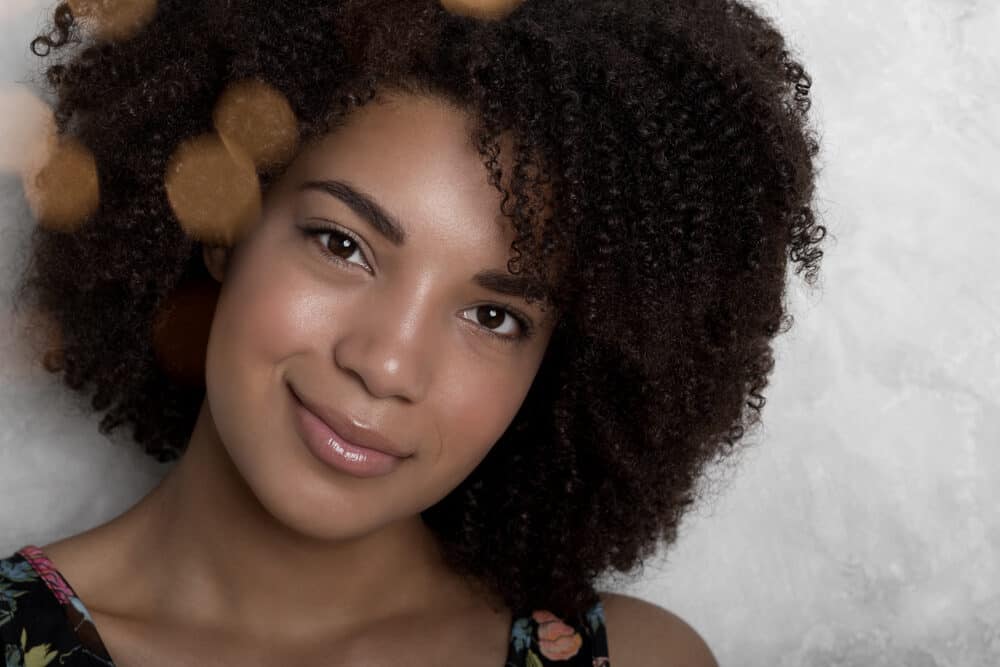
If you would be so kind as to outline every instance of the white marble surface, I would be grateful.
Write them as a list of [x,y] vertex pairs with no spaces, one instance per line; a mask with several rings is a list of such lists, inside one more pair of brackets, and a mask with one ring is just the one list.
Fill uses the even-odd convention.
[[[814,75],[814,110],[824,144],[819,205],[831,234],[819,289],[808,292],[794,279],[789,301],[797,322],[777,345],[777,363],[763,420],[738,464],[716,472],[706,500],[685,524],[680,540],[629,583],[609,579],[608,586],[655,601],[685,617],[711,644],[722,665],[773,667],[855,666],[982,667],[1000,664],[1000,282],[1000,53],[1000,3],[995,0],[770,0],[762,4],[786,32]],[[103,439],[80,402],[25,364],[10,339],[7,297],[26,218],[13,180],[0,178],[0,460],[0,551],[78,531],[117,514],[157,481],[162,469],[117,441]],[[0,82],[22,79],[29,63],[24,37],[39,23],[37,0],[4,0],[0,16]]]

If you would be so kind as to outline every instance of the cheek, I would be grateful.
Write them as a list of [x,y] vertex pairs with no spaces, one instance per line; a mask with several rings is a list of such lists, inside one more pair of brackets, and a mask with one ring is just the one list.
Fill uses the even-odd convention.
[[499,373],[496,364],[462,373],[451,373],[439,393],[440,407],[436,415],[442,428],[443,445],[446,449],[445,456],[461,462],[467,472],[482,460],[511,423],[526,396],[534,375],[533,369],[507,369]]
[[297,285],[295,276],[282,268],[281,263],[248,257],[246,263],[236,266],[223,285],[212,331],[213,339],[218,334],[219,348],[230,344],[240,357],[239,362],[252,364],[259,361],[274,361],[275,356],[282,357],[295,352],[288,346],[295,346],[303,336],[303,330],[308,322],[309,301],[306,290]]
[[[280,262],[267,262],[265,258],[246,257],[246,262],[232,266],[223,284],[212,325],[206,357],[207,388],[214,394],[216,407],[220,407],[230,398],[241,401],[266,400],[280,379],[275,376],[283,359],[293,356],[304,344],[308,337],[303,324],[309,318],[302,312],[308,309],[308,300],[302,297],[303,291],[295,289],[291,276],[282,271]],[[264,266],[269,270],[249,270]],[[213,386],[222,391],[212,391]]]

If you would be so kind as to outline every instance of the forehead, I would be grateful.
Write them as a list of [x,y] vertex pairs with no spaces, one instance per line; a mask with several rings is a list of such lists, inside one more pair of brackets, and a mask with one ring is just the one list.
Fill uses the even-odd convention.
[[491,185],[482,158],[470,140],[474,122],[468,113],[438,99],[404,94],[386,94],[351,112],[342,124],[304,147],[292,169],[293,181],[336,177],[347,180],[363,189],[385,207],[397,215],[404,225],[432,233],[436,229],[448,229],[451,225],[475,226],[494,240],[508,242],[514,237],[509,222],[500,215],[501,193]]

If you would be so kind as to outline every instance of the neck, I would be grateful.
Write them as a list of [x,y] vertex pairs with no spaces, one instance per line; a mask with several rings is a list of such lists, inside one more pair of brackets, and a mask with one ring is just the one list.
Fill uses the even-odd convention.
[[320,540],[294,531],[269,513],[260,503],[237,470],[220,439],[204,404],[188,447],[180,461],[151,493],[115,521],[121,530],[122,557],[132,571],[141,571],[141,585],[122,599],[158,619],[219,629],[251,636],[274,636],[276,618],[282,619],[280,626],[298,637],[329,636],[386,620],[475,604],[477,593],[443,564],[437,542],[418,514],[389,524],[368,534],[337,540]]

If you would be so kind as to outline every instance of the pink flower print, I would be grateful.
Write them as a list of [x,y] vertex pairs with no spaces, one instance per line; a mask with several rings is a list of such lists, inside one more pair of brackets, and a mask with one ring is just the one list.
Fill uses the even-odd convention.
[[609,667],[610,665],[609,659],[606,655],[601,657],[593,657],[592,667]]
[[71,598],[75,597],[74,593],[41,549],[35,546],[31,545],[21,549],[20,553],[27,559],[61,604],[68,604]]
[[532,617],[539,625],[537,633],[539,649],[543,656],[551,660],[568,660],[578,653],[582,645],[582,639],[581,635],[555,615],[546,610],[537,610],[532,613]]

